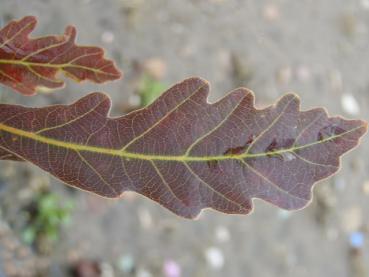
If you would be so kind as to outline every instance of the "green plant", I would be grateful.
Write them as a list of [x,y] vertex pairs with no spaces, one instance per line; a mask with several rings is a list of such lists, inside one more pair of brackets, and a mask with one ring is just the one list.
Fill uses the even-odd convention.
[[138,89],[138,91],[140,98],[140,104],[143,108],[144,107],[150,104],[156,100],[167,88],[167,86],[161,82],[153,78],[149,75],[148,74],[144,74],[140,81]]
[[25,242],[29,244],[34,244],[38,240],[45,239],[51,242],[57,241],[59,237],[60,228],[64,225],[69,223],[71,213],[73,209],[73,203],[71,200],[63,201],[54,193],[47,191],[45,191],[38,194],[34,200],[30,205],[28,209],[28,220],[27,225],[23,231],[22,237]]

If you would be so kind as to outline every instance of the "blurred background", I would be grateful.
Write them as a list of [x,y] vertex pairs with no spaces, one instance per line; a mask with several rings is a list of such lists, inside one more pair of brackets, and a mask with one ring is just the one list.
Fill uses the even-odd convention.
[[[128,193],[120,200],[108,200],[67,187],[32,165],[8,162],[0,162],[0,276],[133,276],[137,277],[226,276],[266,277],[273,276],[299,277],[310,276],[362,277],[369,276],[369,149],[368,138],[364,138],[362,145],[344,157],[341,171],[332,178],[321,182],[314,189],[314,199],[309,207],[301,211],[286,212],[260,200],[255,200],[255,211],[249,216],[229,216],[206,209],[196,221],[179,218],[151,201],[135,194]],[[324,105],[332,115],[339,114],[349,118],[369,119],[369,0],[274,0],[31,0],[0,0],[0,26],[26,15],[36,15],[40,20],[34,35],[60,34],[69,23],[77,27],[79,44],[98,45],[105,48],[108,56],[124,71],[125,79],[104,85],[68,83],[64,91],[27,98],[1,87],[0,100],[5,103],[18,103],[34,106],[59,103],[70,103],[92,91],[106,91],[113,99],[112,115],[118,116],[148,104],[169,86],[191,76],[199,76],[211,81],[210,101],[216,101],[228,91],[240,86],[245,86],[255,91],[257,107],[269,105],[286,92],[296,92],[301,98],[303,110]]]

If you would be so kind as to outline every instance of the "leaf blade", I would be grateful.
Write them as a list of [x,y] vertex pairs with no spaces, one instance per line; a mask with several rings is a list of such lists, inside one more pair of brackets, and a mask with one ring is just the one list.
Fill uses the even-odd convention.
[[[19,158],[30,161],[70,185],[108,197],[118,197],[126,190],[135,191],[154,200],[178,215],[190,218],[196,217],[202,209],[210,207],[226,213],[247,214],[252,210],[252,198],[260,198],[286,209],[299,209],[308,204],[311,198],[311,189],[314,183],[335,173],[339,167],[339,156],[358,145],[359,138],[367,131],[367,123],[357,120],[346,120],[339,117],[329,117],[323,109],[300,111],[299,100],[295,95],[286,95],[273,105],[261,110],[254,108],[253,93],[245,89],[234,90],[218,102],[211,104],[207,103],[208,83],[200,78],[192,78],[175,85],[149,106],[118,118],[108,118],[111,103],[107,96],[97,93],[91,94],[68,106],[60,105],[37,109],[8,105],[0,105],[0,148],[11,151]],[[8,120],[15,112],[19,115]]]
[[29,34],[33,31],[36,26],[37,21],[35,17],[31,16],[27,16],[18,21],[13,21],[0,30],[0,82],[25,95],[31,95],[35,94],[37,90],[51,90],[60,88],[64,86],[64,82],[56,78],[57,72],[64,72],[64,74],[78,82],[88,80],[98,83],[119,79],[121,74],[112,61],[105,59],[103,49],[91,46],[78,46],[75,44],[76,30],[73,26],[68,26],[65,31],[64,35],[54,36],[48,36],[31,39],[28,38]]

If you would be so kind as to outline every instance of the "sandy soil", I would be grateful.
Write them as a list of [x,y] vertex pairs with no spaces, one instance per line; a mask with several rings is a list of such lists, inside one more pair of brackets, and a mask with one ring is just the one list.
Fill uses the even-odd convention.
[[[300,95],[303,109],[324,105],[333,114],[369,119],[369,75],[369,0],[327,0],[323,1],[261,0],[139,0],[133,1],[61,0],[0,0],[0,24],[4,25],[9,19],[30,15],[39,16],[39,26],[35,34],[61,33],[65,25],[74,24],[79,30],[79,43],[102,45],[125,73],[125,80],[102,85],[68,83],[64,92],[28,98],[19,96],[2,87],[1,100],[8,103],[21,103],[33,106],[55,103],[70,103],[90,91],[105,91],[114,99],[113,115],[122,114],[122,106],[131,100],[135,85],[135,64],[157,59],[167,67],[161,79],[169,85],[190,76],[200,76],[209,80],[212,86],[210,100],[214,101],[236,86],[244,85],[255,91],[257,106],[270,104],[286,92],[293,91]],[[315,189],[313,203],[303,211],[286,212],[256,199],[254,213],[248,216],[229,216],[206,210],[197,221],[185,220],[174,215],[147,199],[130,195],[119,201],[108,201],[83,192],[72,192],[33,166],[1,162],[1,207],[8,205],[0,221],[10,223],[10,229],[5,228],[13,247],[0,238],[0,276],[6,276],[7,264],[15,259],[19,268],[27,266],[9,254],[14,252],[14,246],[26,248],[17,238],[15,221],[17,208],[11,207],[21,201],[28,184],[43,179],[50,180],[52,190],[75,200],[76,206],[70,226],[64,228],[61,239],[47,258],[28,253],[30,263],[38,263],[49,269],[45,276],[64,276],[65,265],[84,257],[102,262],[105,276],[174,276],[164,272],[163,264],[179,266],[183,276],[244,276],[253,277],[282,276],[300,277],[307,276],[369,276],[365,268],[369,263],[369,245],[367,240],[354,252],[350,243],[353,232],[361,231],[366,239],[369,226],[368,182],[369,178],[369,143],[366,137],[361,146],[344,157],[341,171],[334,177],[320,183]],[[129,261],[134,265],[133,273],[125,272]]]

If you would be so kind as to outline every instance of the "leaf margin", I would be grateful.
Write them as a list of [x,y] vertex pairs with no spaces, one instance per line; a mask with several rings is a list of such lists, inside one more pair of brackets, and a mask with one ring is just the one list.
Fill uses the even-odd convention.
[[[310,196],[307,200],[304,206],[297,208],[293,208],[290,210],[298,210],[302,209],[311,203],[313,199],[312,192],[315,186],[319,183],[328,178],[334,174],[341,168],[342,164],[342,157],[354,149],[360,144],[363,137],[366,133],[368,128],[368,123],[364,121],[360,120],[349,120],[352,121],[360,121],[362,125],[351,130],[349,132],[352,132],[358,129],[364,128],[365,131],[356,142],[355,146],[343,154],[338,157],[338,166],[336,170],[327,176],[313,183],[310,189]],[[105,94],[99,93],[93,93],[79,99],[71,104],[67,105],[52,105],[47,107],[57,106],[61,106],[66,107],[70,106],[75,105],[80,101],[94,94],[100,97],[109,102],[109,109],[106,116],[110,119],[118,119],[123,117],[127,115],[114,117],[109,116],[111,111],[112,102],[110,97]],[[331,118],[337,118],[343,120],[347,120],[345,117],[339,116],[330,117],[328,112],[326,108],[322,107],[305,110],[301,110],[300,103],[300,98],[297,94],[291,93],[287,95],[292,97],[298,101],[298,111],[301,112],[315,110],[319,110],[323,112],[326,117]],[[255,94],[250,90],[244,88],[240,88],[246,93],[251,93],[253,100],[253,106],[258,111],[266,109],[273,106],[276,106],[286,95],[282,96],[272,103],[275,103],[263,109],[258,109],[255,104]],[[206,95],[207,104],[212,105],[222,101],[224,99],[238,89],[234,89],[236,90],[229,91],[226,95],[215,102],[214,103],[208,102],[208,94]],[[122,191],[119,196],[113,197],[107,197],[103,195],[97,194],[96,192],[85,190],[79,187],[75,187],[81,190],[89,192],[107,198],[119,198],[128,190]],[[253,205],[254,199],[259,199],[261,198],[255,197],[250,197],[251,205],[250,209],[244,214],[249,214],[253,211],[254,203]],[[212,207],[204,207],[193,217],[188,218],[197,218],[201,215],[202,211],[209,209],[215,209]],[[205,84],[204,86],[209,87],[209,83],[205,80],[200,78],[188,78],[181,82],[176,84],[177,85],[191,79],[198,79],[202,80]],[[134,111],[129,114],[149,109],[154,103],[140,109]],[[274,206],[279,207],[279,206],[271,202],[261,199],[266,202]],[[279,154],[274,152],[267,153],[263,153],[264,156],[271,154]],[[235,159],[235,157],[229,156],[223,159]],[[134,158],[138,156],[129,156],[129,155],[125,158]],[[143,194],[139,194],[141,195],[152,200],[152,199],[147,196]],[[164,205],[156,201],[154,202],[162,206]],[[0,132],[2,127],[3,123],[0,123]],[[339,137],[344,135],[348,132],[345,133],[335,137]],[[327,140],[335,139],[331,137]],[[208,92],[209,94],[210,89],[208,87]],[[69,184],[61,180],[61,182]],[[25,107],[20,105],[14,105],[18,106]],[[60,179],[56,175],[56,178]],[[287,210],[289,209],[283,208]],[[185,216],[179,215],[183,217]]]

